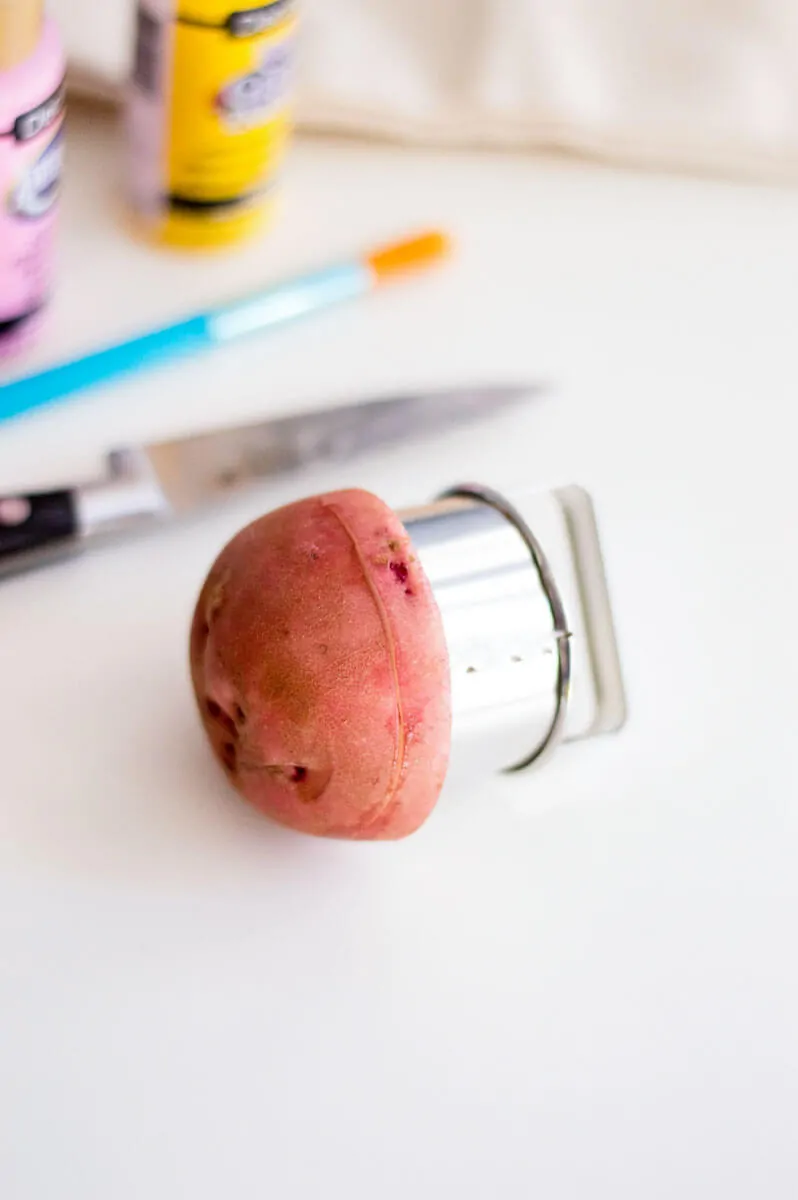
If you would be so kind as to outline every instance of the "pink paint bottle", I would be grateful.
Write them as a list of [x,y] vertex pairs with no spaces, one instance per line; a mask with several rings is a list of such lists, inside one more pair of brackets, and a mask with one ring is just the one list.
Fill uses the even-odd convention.
[[36,332],[51,290],[54,270],[55,228],[63,149],[64,56],[55,24],[44,16],[43,0],[0,0],[0,357],[22,348]]

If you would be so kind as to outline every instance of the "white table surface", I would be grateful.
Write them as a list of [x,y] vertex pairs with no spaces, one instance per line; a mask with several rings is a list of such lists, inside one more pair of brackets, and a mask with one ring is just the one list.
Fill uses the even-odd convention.
[[[353,468],[324,470],[244,498],[209,519],[0,586],[0,1194],[6,1200],[217,1200],[222,1197],[382,1200],[794,1198],[797,1186],[798,1028],[795,961],[798,674],[796,531],[798,196],[789,191],[619,173],[586,165],[306,143],[293,155],[283,218],[267,240],[225,258],[175,258],[130,242],[119,224],[114,133],[106,117],[76,122],[69,165],[61,287],[48,337],[32,360],[42,362],[430,222],[451,226],[461,250],[446,271],[277,333],[0,428],[0,488],[68,480],[97,468],[104,447],[399,386],[522,377],[552,379],[558,393],[529,414]],[[194,713],[186,674],[186,627],[200,581],[220,545],[246,520],[282,500],[337,485],[362,484],[401,506],[459,478],[587,485],[598,506],[629,693],[630,720],[623,734],[569,748],[537,775],[476,779],[469,794],[447,794],[421,833],[397,845],[352,845],[305,840],[248,813],[210,761]]]

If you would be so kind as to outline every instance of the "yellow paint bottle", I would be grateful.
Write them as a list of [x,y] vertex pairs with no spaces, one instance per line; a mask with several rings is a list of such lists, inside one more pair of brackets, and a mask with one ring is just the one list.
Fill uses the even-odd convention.
[[137,224],[154,239],[182,247],[212,247],[230,244],[252,235],[269,215],[290,132],[290,92],[296,20],[290,0],[140,0],[137,17],[136,50],[127,108],[130,155],[130,196]]

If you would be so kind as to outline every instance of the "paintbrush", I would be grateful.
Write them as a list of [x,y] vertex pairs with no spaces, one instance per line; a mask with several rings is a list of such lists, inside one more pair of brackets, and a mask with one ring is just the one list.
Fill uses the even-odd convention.
[[363,296],[400,274],[428,266],[442,258],[448,250],[448,240],[442,232],[432,231],[410,239],[378,248],[352,260],[279,283],[257,293],[37,372],[0,385],[0,421],[63,399],[78,392],[171,359],[223,345],[245,335],[276,327],[343,301]]

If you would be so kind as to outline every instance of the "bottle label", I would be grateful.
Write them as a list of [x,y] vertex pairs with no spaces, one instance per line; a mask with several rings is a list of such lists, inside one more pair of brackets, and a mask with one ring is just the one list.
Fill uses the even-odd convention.
[[54,125],[62,117],[65,107],[65,85],[63,81],[56,91],[44,101],[33,109],[19,116],[14,123],[13,133],[16,140],[20,142],[28,141],[36,137],[50,126]]
[[226,27],[231,34],[236,37],[247,37],[257,35],[273,28],[287,17],[291,6],[291,0],[276,0],[272,3],[255,9],[240,11],[231,13],[226,22]]
[[146,95],[158,97],[161,85],[163,48],[163,21],[141,6],[137,9],[135,47],[132,78],[134,86]]
[[0,340],[6,345],[21,336],[31,315],[42,308],[51,286],[54,240],[62,169],[63,149],[64,89],[62,84],[36,106],[17,116],[6,135],[0,138]]
[[63,131],[59,129],[46,147],[24,174],[16,187],[12,192],[10,200],[10,210],[14,216],[27,219],[38,219],[46,215],[54,206],[58,198],[62,173],[64,140]]
[[[20,166],[16,182],[8,196],[7,209],[12,216],[29,220],[40,219],[50,212],[58,198],[62,172],[64,143],[63,134],[63,119],[65,104],[65,93],[63,83],[55,93],[35,108],[17,118],[14,127],[14,137],[20,148],[19,157]],[[29,151],[26,143],[38,142]],[[42,143],[42,138],[49,132],[50,136]]]
[[254,71],[247,72],[225,86],[217,96],[217,108],[229,129],[238,129],[251,127],[268,120],[271,111],[284,100],[288,87],[292,65],[290,50],[285,42],[271,49],[267,48],[261,61]]

